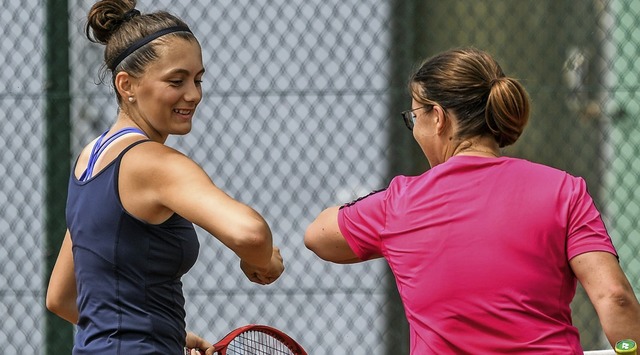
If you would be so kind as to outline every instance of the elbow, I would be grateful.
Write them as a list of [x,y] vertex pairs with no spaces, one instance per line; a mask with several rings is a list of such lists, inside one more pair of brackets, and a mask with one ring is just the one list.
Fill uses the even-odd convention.
[[632,289],[621,286],[610,290],[607,297],[609,299],[609,303],[617,308],[622,309],[627,309],[633,305],[637,303],[635,296]]
[[304,236],[304,244],[306,248],[312,252],[318,257],[322,260],[332,262],[333,260],[333,254],[327,248],[326,243],[323,243],[323,238],[312,230],[312,225],[307,230]]
[[45,304],[46,307],[49,311],[63,319],[73,324],[77,324],[78,318],[78,314],[76,306],[74,300],[65,300],[60,297],[53,297],[48,293],[46,297]]
[[59,305],[57,301],[51,296],[49,292],[48,292],[46,296],[45,303],[46,309],[55,314],[57,314],[57,309],[58,311]]
[[335,263],[352,263],[361,261],[354,252],[341,231],[338,221],[339,207],[336,206],[325,210],[307,227],[304,237],[304,246],[323,260]]
[[596,310],[599,316],[603,330],[612,346],[621,339],[637,339],[640,335],[640,305],[632,289],[622,286],[611,288],[606,292],[596,308]]
[[245,236],[241,242],[245,248],[265,248],[271,250],[272,242],[272,236],[271,231],[269,227],[266,222],[262,220],[263,221],[256,221],[246,228]]
[[604,290],[602,292],[599,296],[599,298],[604,299],[611,306],[618,308],[626,308],[635,303],[635,295],[633,290],[629,284],[616,283],[616,284],[611,285]]
[[317,246],[315,244],[316,242],[312,235],[309,234],[309,230],[308,228],[304,236],[304,244],[306,248],[310,250],[315,252],[314,248]]
[[46,308],[51,312],[57,315],[61,315],[63,312],[64,307],[64,303],[61,297],[57,297],[55,296],[55,292],[48,291],[46,295],[45,304]]
[[252,259],[251,263],[254,265],[262,265],[270,262],[273,251],[273,244],[271,231],[267,223],[263,220],[257,220],[246,224],[236,240],[233,248],[240,254],[248,254],[252,255]]
[[[594,305],[598,314],[607,317],[614,315],[618,316],[623,315],[630,316],[636,319],[640,319],[640,305],[630,285],[619,285],[608,287],[606,290],[599,294],[595,301]],[[640,323],[635,323],[639,325],[640,327]]]
[[320,256],[318,253],[321,253],[321,246],[320,239],[314,231],[313,229],[313,225],[310,225],[307,229],[304,236],[304,244],[307,249],[313,252],[317,255]]

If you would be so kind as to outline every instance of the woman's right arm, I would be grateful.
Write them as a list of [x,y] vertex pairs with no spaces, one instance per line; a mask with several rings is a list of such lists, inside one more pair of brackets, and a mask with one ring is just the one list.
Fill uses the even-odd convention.
[[47,309],[64,319],[74,324],[78,322],[78,311],[76,301],[77,293],[72,252],[72,244],[69,231],[67,230],[57,259],[50,278],[46,296],[46,305]]
[[340,206],[336,206],[325,209],[307,228],[304,237],[304,243],[306,247],[312,251],[319,257],[327,261],[342,264],[357,263],[362,261],[353,251],[340,230],[338,223],[338,217]]

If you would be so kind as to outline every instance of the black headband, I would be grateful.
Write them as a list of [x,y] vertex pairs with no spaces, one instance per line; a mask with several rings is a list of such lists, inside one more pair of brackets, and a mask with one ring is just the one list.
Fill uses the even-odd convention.
[[132,44],[119,55],[114,59],[112,67],[114,71],[120,63],[127,57],[135,51],[143,46],[156,39],[164,35],[175,32],[187,32],[192,33],[188,27],[184,26],[172,26],[155,32],[136,41]]

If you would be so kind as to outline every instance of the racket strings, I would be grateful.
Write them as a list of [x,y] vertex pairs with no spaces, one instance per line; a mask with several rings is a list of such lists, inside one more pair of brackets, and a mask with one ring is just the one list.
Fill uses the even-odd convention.
[[230,355],[286,355],[295,355],[288,346],[276,338],[268,334],[258,331],[249,331],[242,333],[232,340],[227,347],[227,354]]

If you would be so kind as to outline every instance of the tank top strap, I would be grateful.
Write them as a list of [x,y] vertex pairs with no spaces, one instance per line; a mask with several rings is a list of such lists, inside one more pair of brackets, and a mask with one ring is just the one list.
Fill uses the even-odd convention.
[[88,162],[87,167],[78,180],[83,181],[88,180],[93,174],[94,167],[99,157],[112,142],[121,137],[128,134],[140,134],[146,136],[146,134],[141,130],[137,128],[131,127],[127,127],[119,130],[105,140],[106,135],[108,132],[108,130],[103,133],[96,141],[94,145],[90,154]]
[[152,140],[149,139],[146,139],[142,140],[136,141],[130,144],[129,146],[125,147],[119,155],[118,158],[121,159],[124,154],[134,147],[142,143],[148,142]]

